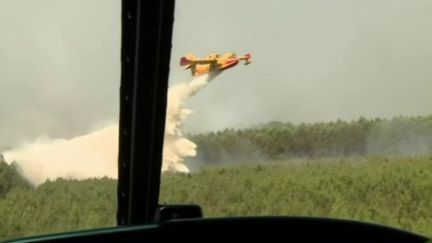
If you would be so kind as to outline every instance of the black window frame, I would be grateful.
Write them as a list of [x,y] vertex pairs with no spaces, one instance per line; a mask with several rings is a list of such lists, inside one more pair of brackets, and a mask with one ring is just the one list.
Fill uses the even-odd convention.
[[122,0],[122,21],[121,74],[119,132],[118,181],[118,198],[117,221],[118,225],[135,225],[155,222],[155,218],[159,197],[164,132],[167,100],[167,95],[173,24],[175,0]]

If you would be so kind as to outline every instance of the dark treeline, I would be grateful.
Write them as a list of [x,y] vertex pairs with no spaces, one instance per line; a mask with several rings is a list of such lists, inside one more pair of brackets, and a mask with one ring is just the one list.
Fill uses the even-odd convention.
[[5,161],[1,160],[0,161],[0,200],[5,197],[6,194],[13,190],[17,190],[22,189],[26,190],[31,188],[31,186],[22,176],[19,171],[19,167],[14,163],[9,165]]
[[251,128],[238,130],[234,129],[226,129],[222,131],[188,136],[191,140],[198,145],[198,157],[191,159],[208,164],[248,161],[258,161],[263,160],[270,161],[297,158],[317,158],[378,155],[423,155],[432,153],[432,116],[407,117],[401,116],[390,119],[366,119],[362,117],[350,122],[338,120],[334,122],[323,122],[310,124],[306,123],[297,124],[277,122],[272,122]]

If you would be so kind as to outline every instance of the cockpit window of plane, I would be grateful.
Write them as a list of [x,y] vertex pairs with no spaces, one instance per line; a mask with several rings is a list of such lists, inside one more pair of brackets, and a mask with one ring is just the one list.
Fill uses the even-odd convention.
[[0,109],[1,113],[0,132],[0,241],[19,237],[116,225],[117,154],[118,112],[119,108],[118,93],[120,82],[121,0],[62,0],[58,1],[40,0],[2,0],[0,4]]
[[432,29],[431,20],[432,2],[424,1],[383,0],[277,1],[183,1],[176,3],[165,140],[162,183],[160,203],[194,203],[202,206],[204,217],[229,216],[291,215],[343,218],[378,223],[431,236],[430,213],[432,179],[432,113],[431,106],[432,74],[429,64],[432,60]]

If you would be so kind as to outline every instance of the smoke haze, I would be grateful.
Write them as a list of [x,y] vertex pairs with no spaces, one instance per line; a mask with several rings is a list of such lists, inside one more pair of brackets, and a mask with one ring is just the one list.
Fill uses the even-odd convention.
[[[182,155],[178,152],[166,156],[169,161],[181,160],[197,153],[194,144],[182,136],[178,127],[183,126],[185,132],[192,134],[229,128],[240,128],[271,121],[279,121],[296,123],[355,119],[361,116],[368,118],[388,118],[400,115],[427,115],[432,113],[432,70],[430,66],[432,59],[432,2],[423,0],[331,0],[255,1],[239,0],[199,1],[184,0],[176,2],[170,81],[172,88],[191,74],[178,67],[178,58],[191,51],[201,58],[212,52],[234,51],[240,54],[251,52],[254,57],[253,68],[235,68],[223,74],[224,82],[215,82],[210,89],[203,89],[199,95],[186,102],[189,109],[183,109],[181,98],[177,106],[167,108],[180,111],[170,119],[177,119],[178,123],[167,128],[170,133],[167,140],[178,141],[164,150],[165,155],[181,147]],[[115,120],[118,116],[118,92],[120,76],[120,39],[121,1],[117,0],[1,0],[0,5],[0,142],[0,151],[14,151],[18,154],[25,150],[49,151],[49,141],[55,141],[55,148],[76,151],[79,146],[74,142],[86,140],[93,125],[103,121]],[[371,135],[370,151],[380,147],[381,142]],[[414,133],[411,144],[420,144],[427,139]],[[192,109],[197,112],[184,122]],[[70,175],[76,172],[64,170],[61,174]],[[45,139],[35,139],[41,134],[45,134]],[[110,125],[102,130],[108,133]],[[23,146],[23,141],[33,141]],[[92,158],[91,151],[86,150]]]
[[[65,178],[81,179],[106,176],[112,178],[117,178],[118,138],[118,124],[107,125],[102,128],[88,134],[70,139],[51,139],[48,137],[38,137],[35,141],[21,145],[20,147],[3,152],[4,158],[7,162],[15,161],[21,168],[24,175],[29,181],[35,185],[39,185],[48,179]],[[192,157],[196,155],[196,146],[194,143],[183,136],[182,126],[186,119],[193,111],[185,107],[185,101],[207,85],[209,81],[215,77],[215,74],[211,75],[206,74],[195,78],[188,82],[176,85],[170,88],[168,92],[168,100],[164,143],[162,172],[179,172],[188,173],[189,169],[184,163],[184,159],[188,157]]]
[[70,138],[82,135],[91,130],[93,125],[104,121],[115,120],[118,115],[118,91],[120,76],[120,1],[116,0],[37,0],[1,0],[0,5],[0,147],[0,152],[19,145],[24,141],[31,141],[41,134],[54,138]]
[[[187,79],[189,73],[178,67],[178,58],[191,51],[201,58],[211,52],[233,51],[240,54],[251,52],[254,57],[254,68],[234,69],[223,75],[228,85],[217,83],[189,102],[188,106],[197,112],[184,126],[186,132],[195,133],[248,126],[275,120],[295,123],[355,119],[361,116],[368,118],[404,115],[426,115],[431,113],[432,72],[429,66],[432,61],[432,31],[431,20],[432,2],[423,0],[332,0],[326,1],[314,0],[292,1],[276,0],[269,2],[239,0],[235,1],[221,0],[216,3],[209,0],[196,1],[185,0],[176,2],[170,82],[174,84]],[[120,37],[121,1],[117,0],[19,0],[1,0],[0,5],[0,109],[1,113],[0,134],[0,151],[12,148],[41,134],[57,137],[70,138],[84,134],[96,123],[118,117],[118,91],[120,76]]]
[[[190,51],[202,57],[210,52],[234,51],[240,54],[250,52],[254,57],[253,68],[233,70],[224,74],[224,79],[229,85],[215,83],[212,89],[205,89],[200,95],[189,102],[189,107],[199,112],[188,120],[184,130],[190,133],[196,133],[219,130],[226,128],[241,128],[270,121],[278,121],[298,123],[357,119],[361,116],[368,118],[389,118],[401,115],[428,115],[432,113],[432,81],[432,70],[430,66],[432,59],[432,22],[432,2],[423,0],[406,1],[402,0],[299,0],[249,1],[245,0],[197,1],[177,1],[173,56],[179,56]],[[173,69],[172,83],[186,73]],[[177,65],[178,60],[174,59],[171,66]]]
[[397,119],[385,120],[375,126],[371,130],[367,139],[367,150],[368,154],[373,155],[409,156],[417,156],[432,155],[432,127],[427,125],[427,121],[423,123],[419,122],[413,122],[408,118],[399,118]]
[[47,137],[41,137],[30,143],[26,143],[18,148],[4,152],[4,157],[7,162],[15,161],[20,167],[24,175],[29,181],[35,185],[39,185],[47,179],[55,179],[60,177],[67,178],[82,179],[94,177],[101,177],[105,176],[113,178],[117,178],[118,125],[111,125],[86,135],[70,139],[51,139]]

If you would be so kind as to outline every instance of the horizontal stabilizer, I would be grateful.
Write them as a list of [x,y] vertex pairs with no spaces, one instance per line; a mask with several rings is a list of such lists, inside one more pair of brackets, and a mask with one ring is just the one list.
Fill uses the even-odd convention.
[[250,61],[251,57],[251,55],[252,54],[248,53],[246,54],[242,57],[239,59],[244,60],[245,60],[245,65],[247,65],[251,63],[251,59]]

